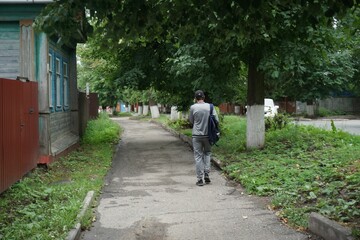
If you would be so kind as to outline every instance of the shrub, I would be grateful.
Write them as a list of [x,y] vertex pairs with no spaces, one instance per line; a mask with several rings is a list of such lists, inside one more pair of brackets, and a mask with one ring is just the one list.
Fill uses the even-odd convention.
[[320,106],[317,112],[317,115],[320,117],[336,116],[339,115],[345,115],[346,113],[342,111],[335,111],[329,110],[325,108],[321,107]]
[[284,114],[278,113],[280,114],[277,114],[273,117],[266,117],[265,120],[265,129],[266,131],[271,130],[277,130],[282,129],[287,126],[290,122],[290,120],[288,116]]
[[172,128],[178,130],[191,128],[192,126],[188,119],[179,119],[175,120],[168,120],[168,125]]
[[117,123],[111,121],[106,113],[101,113],[97,119],[95,120],[91,120],[89,121],[84,135],[82,141],[86,144],[110,143],[117,141],[119,137],[120,127]]

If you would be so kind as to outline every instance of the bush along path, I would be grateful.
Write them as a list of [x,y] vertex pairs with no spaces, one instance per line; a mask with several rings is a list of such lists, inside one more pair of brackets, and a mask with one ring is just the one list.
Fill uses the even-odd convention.
[[[89,122],[86,132],[80,147],[76,150],[65,157],[58,160],[49,165],[48,168],[37,168],[19,182],[15,184],[9,189],[0,195],[0,239],[40,239],[44,240],[51,239],[65,239],[69,232],[74,226],[82,204],[85,197],[89,191],[93,190],[97,197],[103,185],[103,179],[111,165],[112,156],[113,156],[114,145],[118,142],[120,129],[119,125],[110,120],[106,115],[101,115],[98,119]],[[90,227],[93,219],[92,214],[86,213],[81,221],[83,228]]]
[[[309,217],[312,212],[320,214],[350,229],[355,239],[360,239],[360,136],[354,136],[333,128],[332,132],[308,126],[300,126],[293,124],[282,116],[278,119],[267,122],[266,147],[262,150],[246,150],[246,119],[235,116],[224,116],[221,123],[221,139],[213,149],[214,156],[220,160],[226,175],[240,183],[245,187],[248,193],[271,198],[271,207],[283,222],[297,229],[304,231],[308,230]],[[159,121],[179,132],[191,137],[191,132],[184,120],[178,121],[165,120],[162,117]]]

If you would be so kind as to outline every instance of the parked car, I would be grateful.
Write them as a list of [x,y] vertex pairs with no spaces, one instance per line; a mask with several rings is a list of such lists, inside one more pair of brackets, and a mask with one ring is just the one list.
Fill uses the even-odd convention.
[[267,117],[274,117],[278,112],[278,110],[279,106],[275,105],[273,99],[265,98],[264,101],[264,116]]
[[[278,110],[279,106],[275,105],[273,99],[265,98],[264,101],[264,116],[267,117],[274,117],[278,112]],[[249,106],[245,106],[246,111],[247,109],[247,107]]]

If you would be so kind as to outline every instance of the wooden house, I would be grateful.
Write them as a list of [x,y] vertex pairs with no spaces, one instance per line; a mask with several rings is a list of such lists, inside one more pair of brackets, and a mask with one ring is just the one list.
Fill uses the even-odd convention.
[[48,0],[12,0],[14,1],[0,0],[0,78],[15,79],[21,77],[38,83],[39,134],[39,163],[47,163],[78,144],[79,140],[78,92],[77,87],[76,60],[76,41],[70,45],[62,46],[57,45],[57,39],[50,38],[44,33],[35,31],[33,27],[33,23],[36,17],[45,6],[52,1]]

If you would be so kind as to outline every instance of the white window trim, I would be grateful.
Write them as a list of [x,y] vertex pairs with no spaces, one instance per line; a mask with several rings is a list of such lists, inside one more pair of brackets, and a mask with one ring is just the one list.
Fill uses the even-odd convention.
[[64,106],[67,107],[69,106],[69,82],[68,67],[68,63],[64,61],[63,62],[63,87],[64,91],[63,92]]
[[62,106],[61,101],[61,59],[56,57],[55,63],[56,85],[56,105],[57,107],[61,107]]
[[48,55],[48,61],[47,65],[48,73],[48,86],[49,92],[48,96],[49,100],[49,107],[52,108],[54,107],[53,101],[52,84],[53,78],[52,80],[53,68],[53,56],[50,52]]

